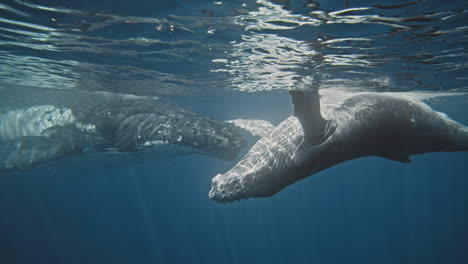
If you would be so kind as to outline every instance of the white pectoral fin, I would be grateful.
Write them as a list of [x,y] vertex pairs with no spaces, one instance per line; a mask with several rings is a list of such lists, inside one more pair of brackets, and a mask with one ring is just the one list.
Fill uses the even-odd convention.
[[236,119],[232,120],[227,120],[224,122],[232,124],[248,132],[254,136],[263,137],[274,129],[274,126],[269,122],[265,120],[251,119]]

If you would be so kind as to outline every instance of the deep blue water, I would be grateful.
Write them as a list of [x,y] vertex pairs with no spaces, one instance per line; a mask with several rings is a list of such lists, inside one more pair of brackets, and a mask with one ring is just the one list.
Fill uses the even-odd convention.
[[[253,199],[220,205],[207,197],[212,177],[231,168],[237,162],[196,155],[153,160],[129,156],[104,161],[96,155],[77,156],[43,164],[30,170],[0,173],[0,263],[468,263],[468,208],[467,179],[468,153],[432,153],[412,157],[413,163],[405,164],[372,157],[345,162],[292,185],[271,198]],[[45,1],[5,1],[0,11],[0,84],[2,89],[14,89],[14,85],[54,88],[98,90],[160,96],[190,110],[220,120],[239,118],[267,119],[276,125],[292,113],[287,91],[294,77],[319,73],[325,76],[325,89],[339,88],[347,90],[466,92],[466,50],[467,6],[463,1],[347,1],[350,7],[374,7],[343,14],[354,17],[329,17],[332,12],[345,9],[344,1],[244,1],[231,1],[218,4],[208,1]],[[466,93],[427,102],[436,110],[441,111],[463,124],[468,125]],[[58,11],[48,11],[26,3],[63,8]]]

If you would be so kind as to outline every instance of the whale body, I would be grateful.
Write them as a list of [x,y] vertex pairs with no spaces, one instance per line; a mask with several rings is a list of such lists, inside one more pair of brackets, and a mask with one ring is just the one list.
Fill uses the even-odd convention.
[[[273,131],[261,138],[233,168],[224,174],[218,174],[213,178],[209,197],[217,202],[230,202],[242,199],[272,196],[291,184],[342,162],[366,156],[377,156],[396,161],[408,163],[410,155],[442,151],[468,151],[468,128],[452,120],[442,113],[436,112],[419,100],[412,100],[393,95],[374,93],[364,93],[352,96],[339,105],[323,107],[321,109],[318,89],[310,91],[289,91],[292,98],[294,114],[278,125]],[[329,119],[322,118],[321,110],[325,110]]]
[[41,162],[59,158],[67,155],[91,151],[137,152],[168,145],[184,146],[197,152],[225,159],[233,159],[246,144],[237,127],[231,124],[210,119],[156,98],[101,92],[70,90],[17,88],[19,89],[0,89],[0,170],[24,169]]

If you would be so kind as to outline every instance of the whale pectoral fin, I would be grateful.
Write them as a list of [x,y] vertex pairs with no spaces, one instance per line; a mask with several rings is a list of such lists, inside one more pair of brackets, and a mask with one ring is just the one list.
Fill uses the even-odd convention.
[[327,121],[322,117],[320,109],[320,97],[317,89],[314,89],[310,91],[294,90],[290,90],[289,93],[291,97],[293,106],[293,115],[297,117],[299,121],[304,132],[304,142],[310,145],[315,145],[319,143],[323,136],[325,127]]

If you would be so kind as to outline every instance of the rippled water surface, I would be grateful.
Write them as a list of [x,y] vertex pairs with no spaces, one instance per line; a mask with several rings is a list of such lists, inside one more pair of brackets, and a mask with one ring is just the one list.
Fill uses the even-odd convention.
[[231,91],[255,91],[286,90],[291,86],[295,77],[316,74],[324,75],[329,86],[346,85],[368,90],[395,90],[466,91],[468,12],[467,1],[352,1],[288,1],[284,0],[268,1],[118,1],[36,1],[4,0],[0,5],[0,77],[3,85],[16,84],[56,88],[102,90],[136,94],[161,95],[191,94]]

